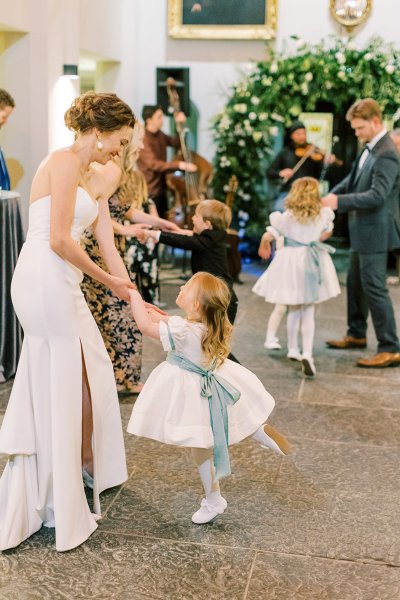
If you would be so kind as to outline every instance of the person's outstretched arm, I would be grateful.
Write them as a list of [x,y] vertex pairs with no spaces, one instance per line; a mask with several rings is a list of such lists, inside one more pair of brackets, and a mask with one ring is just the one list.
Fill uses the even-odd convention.
[[[160,336],[159,321],[162,320],[167,322],[170,316],[159,314],[159,317],[156,317],[157,313],[153,310],[150,316],[147,307],[141,296],[137,290],[129,290],[131,310],[132,310],[133,316],[140,331],[144,335],[159,340]],[[158,321],[159,322],[154,322],[153,318]]]

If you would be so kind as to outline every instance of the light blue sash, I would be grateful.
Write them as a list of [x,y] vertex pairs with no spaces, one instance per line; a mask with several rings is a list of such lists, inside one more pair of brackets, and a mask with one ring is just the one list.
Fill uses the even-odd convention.
[[285,237],[284,242],[285,246],[296,247],[307,247],[305,270],[305,290],[304,304],[310,304],[316,302],[318,298],[319,285],[323,282],[323,274],[320,261],[322,252],[326,252],[330,254],[334,253],[335,249],[328,244],[317,241],[314,241],[307,244]]
[[168,327],[169,338],[172,350],[167,355],[167,361],[170,363],[188,371],[196,373],[201,376],[201,396],[208,399],[211,426],[214,440],[214,462],[217,480],[231,473],[228,449],[228,422],[227,405],[234,405],[239,399],[241,394],[238,390],[222,377],[214,373],[214,368],[207,370],[197,365],[175,351],[175,345],[171,334]]

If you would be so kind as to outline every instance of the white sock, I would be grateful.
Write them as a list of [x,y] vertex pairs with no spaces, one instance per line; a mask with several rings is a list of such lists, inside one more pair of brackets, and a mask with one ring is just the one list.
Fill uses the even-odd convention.
[[302,335],[303,355],[306,358],[312,358],[315,327],[315,321],[314,317],[315,313],[315,306],[314,304],[308,305],[302,308],[301,313],[301,331]]
[[269,318],[267,326],[266,338],[266,342],[273,341],[275,340],[278,328],[283,317],[286,311],[286,305],[276,304]]
[[298,342],[298,336],[300,324],[301,314],[301,308],[297,307],[290,307],[289,312],[287,319],[287,327],[288,343],[288,347],[289,351],[299,351]]

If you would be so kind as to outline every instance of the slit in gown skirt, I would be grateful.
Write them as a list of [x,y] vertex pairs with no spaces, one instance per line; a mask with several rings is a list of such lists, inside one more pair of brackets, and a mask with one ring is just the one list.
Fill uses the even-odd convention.
[[[8,455],[8,461],[0,481],[0,550],[15,547],[43,526],[56,528],[56,550],[65,551],[74,548],[86,540],[96,528],[101,515],[99,495],[103,490],[123,483],[127,478],[125,455],[118,399],[112,366],[99,331],[79,287],[83,273],[51,250],[49,242],[51,197],[45,196],[30,205],[28,234],[14,273],[11,291],[15,309],[24,331],[24,341],[17,372],[0,433],[0,452]],[[91,395],[93,418],[94,487],[93,491],[94,513],[89,509],[82,479],[82,356],[83,352]],[[97,206],[86,191],[78,187],[71,235],[78,244],[82,233],[97,217]]]

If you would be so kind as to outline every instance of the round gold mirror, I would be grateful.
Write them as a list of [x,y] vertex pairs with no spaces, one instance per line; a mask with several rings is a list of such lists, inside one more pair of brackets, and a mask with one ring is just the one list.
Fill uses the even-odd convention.
[[361,23],[368,17],[371,10],[372,0],[330,0],[330,8],[333,18],[342,25],[348,28],[352,28]]

